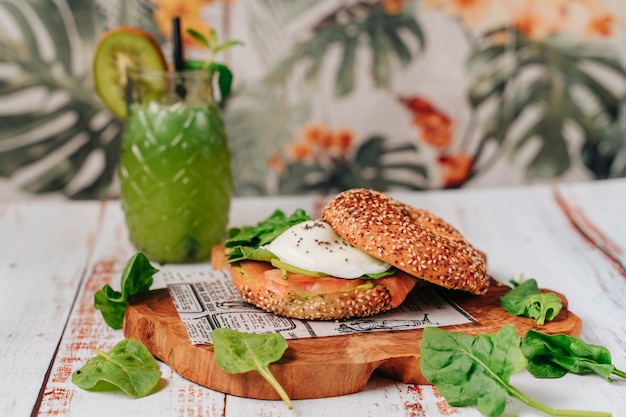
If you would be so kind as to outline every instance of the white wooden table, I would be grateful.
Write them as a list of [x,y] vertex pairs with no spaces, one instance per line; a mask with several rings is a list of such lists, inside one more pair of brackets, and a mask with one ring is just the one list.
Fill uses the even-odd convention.
[[[295,401],[291,411],[281,401],[264,401],[233,397],[201,387],[174,374],[167,365],[159,363],[163,376],[158,392],[139,400],[115,393],[93,393],[79,389],[70,382],[71,373],[92,356],[95,348],[107,349],[123,338],[122,331],[109,329],[92,306],[94,292],[108,282],[118,289],[121,271],[134,250],[128,240],[119,202],[26,201],[0,202],[0,416],[185,416],[405,416],[481,416],[473,407],[451,409],[432,387],[401,384],[375,375],[364,392],[342,397]],[[540,286],[562,292],[569,300],[569,308],[583,319],[582,339],[590,343],[605,345],[612,353],[615,365],[626,370],[626,179],[587,183],[517,188],[394,194],[406,202],[432,210],[459,228],[474,244],[488,254],[490,275],[504,283],[520,275],[536,278]],[[599,377],[571,375],[559,380],[537,380],[525,372],[513,376],[512,383],[530,396],[553,407],[608,411],[623,417],[626,404],[626,381],[608,382]],[[235,199],[230,222],[234,225],[250,224],[267,216],[278,207],[288,212],[300,206],[315,215],[324,201],[314,197],[292,198]],[[504,415],[535,416],[542,415],[511,399]],[[208,268],[205,263],[191,268]]]

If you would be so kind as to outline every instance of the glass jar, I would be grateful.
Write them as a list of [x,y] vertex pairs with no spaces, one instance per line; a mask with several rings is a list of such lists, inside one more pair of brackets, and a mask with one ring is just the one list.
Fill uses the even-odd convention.
[[192,262],[209,259],[212,247],[222,240],[227,225],[232,191],[232,177],[227,139],[221,113],[213,99],[212,88],[213,73],[207,69],[173,72],[150,71],[130,73],[127,90],[128,100],[128,113],[123,134],[119,166],[121,201],[131,240],[138,250],[154,261],[162,263]]

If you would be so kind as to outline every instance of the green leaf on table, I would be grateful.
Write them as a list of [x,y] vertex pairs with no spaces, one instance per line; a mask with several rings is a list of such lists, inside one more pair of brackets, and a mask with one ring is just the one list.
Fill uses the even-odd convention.
[[515,327],[506,324],[496,334],[480,334],[474,337],[456,332],[450,332],[434,327],[424,328],[420,353],[420,368],[424,377],[434,385],[451,406],[468,406],[475,405],[482,414],[489,417],[499,417],[505,410],[507,394],[525,404],[551,416],[572,417],[610,417],[612,413],[577,410],[554,409],[529,397],[508,382],[511,376],[527,367],[527,361],[520,348],[520,339]]
[[612,363],[610,351],[603,346],[587,344],[579,338],[562,334],[550,335],[530,329],[522,340],[521,349],[528,361],[528,371],[536,377],[541,378],[560,378],[569,372],[577,374],[597,374],[608,380],[612,374],[622,378],[626,378],[626,372],[618,370]]
[[529,317],[535,319],[538,325],[542,325],[547,321],[553,320],[561,311],[562,305],[560,298],[554,292],[542,292],[538,287],[535,279],[529,279],[518,283],[512,281],[515,287],[502,296],[500,301],[503,308],[512,315]]
[[435,386],[451,406],[463,406],[476,405],[479,411],[489,417],[500,416],[505,408],[510,376],[526,368],[527,361],[519,349],[519,336],[515,328],[507,325],[495,334],[481,334],[475,337],[458,333],[445,331],[435,327],[428,327],[424,329],[420,355],[420,367],[424,376]]
[[225,243],[227,260],[233,262],[248,259],[251,254],[263,254],[260,252],[251,250],[269,243],[286,230],[292,226],[311,219],[302,209],[297,209],[289,216],[285,215],[281,210],[277,210],[266,219],[260,222],[255,226],[246,226],[239,228],[231,228],[228,232],[228,238]]
[[226,372],[232,374],[256,371],[275,389],[291,410],[292,405],[288,396],[280,384],[269,370],[269,364],[277,361],[281,358],[288,346],[287,342],[280,333],[264,334],[255,334],[240,332],[226,328],[218,328],[211,333],[214,349],[215,360],[219,367]]
[[121,292],[115,291],[110,285],[105,284],[103,288],[94,294],[94,308],[100,310],[106,323],[111,327],[115,329],[122,329],[124,315],[128,298],[133,295],[148,290],[153,282],[153,276],[158,270],[151,265],[149,261],[143,253],[139,252],[128,260],[121,277]]
[[141,398],[151,393],[157,385],[162,374],[155,359],[147,348],[139,341],[132,339],[124,339],[116,344],[112,349],[106,352],[96,349],[96,356],[92,358],[82,367],[73,373],[71,379],[73,383],[81,388],[92,391],[101,391],[120,390],[134,398]]

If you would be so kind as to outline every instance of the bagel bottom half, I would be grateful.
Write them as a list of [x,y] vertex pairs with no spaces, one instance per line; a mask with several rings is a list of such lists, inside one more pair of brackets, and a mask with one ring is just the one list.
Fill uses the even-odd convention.
[[[419,279],[401,271],[393,275],[374,280],[366,279],[344,279],[332,277],[312,277],[288,272],[286,280],[280,270],[265,262],[253,261],[243,261],[230,264],[233,285],[246,301],[264,310],[285,317],[310,320],[333,320],[372,316],[399,307]],[[218,247],[213,252],[212,262],[215,269],[227,267],[223,262],[223,250]]]

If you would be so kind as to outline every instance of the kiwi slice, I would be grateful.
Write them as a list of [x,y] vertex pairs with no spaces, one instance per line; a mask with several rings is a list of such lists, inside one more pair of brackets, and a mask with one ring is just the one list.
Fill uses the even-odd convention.
[[154,38],[147,32],[137,28],[129,27],[118,27],[105,32],[102,36],[96,48],[93,60],[93,75],[95,91],[115,116],[125,120],[127,114],[126,93],[127,79],[128,70],[165,70],[167,65],[160,47]]

